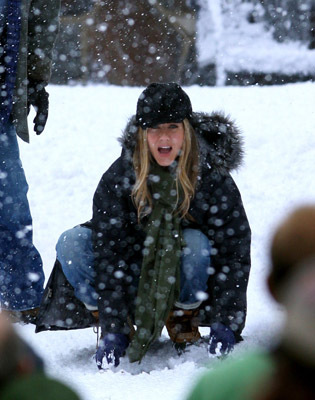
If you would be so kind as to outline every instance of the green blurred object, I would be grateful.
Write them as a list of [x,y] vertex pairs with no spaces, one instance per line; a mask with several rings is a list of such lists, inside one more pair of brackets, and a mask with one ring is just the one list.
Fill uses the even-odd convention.
[[75,392],[65,385],[53,379],[47,377],[42,373],[36,373],[31,375],[27,375],[11,380],[0,393],[1,400],[43,400],[41,399],[50,400],[80,400],[80,397]]

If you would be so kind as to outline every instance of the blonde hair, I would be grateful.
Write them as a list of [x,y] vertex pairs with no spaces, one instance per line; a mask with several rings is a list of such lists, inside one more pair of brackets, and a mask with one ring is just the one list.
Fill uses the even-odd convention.
[[[194,197],[198,174],[199,156],[198,142],[193,128],[187,119],[183,120],[184,128],[184,138],[176,172],[176,179],[177,195],[179,198],[179,193],[178,189],[180,183],[183,193],[183,199],[177,210],[181,217],[191,219],[188,213],[191,199]],[[152,208],[152,198],[147,184],[147,180],[150,169],[150,163],[153,159],[147,143],[147,129],[143,130],[140,126],[139,128],[136,146],[133,156],[133,165],[136,176],[136,181],[132,191],[132,197],[138,213],[139,220],[144,216],[149,214]]]

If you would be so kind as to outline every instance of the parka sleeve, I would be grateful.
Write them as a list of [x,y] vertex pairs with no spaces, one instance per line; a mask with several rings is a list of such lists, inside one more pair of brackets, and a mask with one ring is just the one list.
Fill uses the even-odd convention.
[[240,339],[240,335],[245,323],[247,308],[246,294],[251,264],[250,250],[251,240],[251,231],[243,205],[240,193],[234,181],[230,175],[219,178],[211,191],[210,203],[207,218],[207,222],[208,236],[212,245],[211,258],[211,263],[209,283],[210,282],[209,293],[212,300],[211,315],[211,319],[216,322],[221,322],[232,329],[237,339]]
[[51,73],[52,55],[53,48],[59,29],[59,22],[60,0],[32,0],[30,4],[28,27],[28,67],[27,76],[30,81],[43,83],[47,85],[49,81]]
[[103,176],[94,195],[93,204],[92,232],[93,244],[93,248],[95,257],[96,281],[96,290],[99,295],[99,307],[100,323],[105,332],[120,333],[124,332],[128,334],[128,327],[126,323],[128,311],[128,297],[133,277],[132,267],[129,262],[132,257],[132,253],[134,236],[130,232],[133,211],[129,208],[128,197],[130,191],[123,188],[120,180],[116,177],[115,166],[109,169]]

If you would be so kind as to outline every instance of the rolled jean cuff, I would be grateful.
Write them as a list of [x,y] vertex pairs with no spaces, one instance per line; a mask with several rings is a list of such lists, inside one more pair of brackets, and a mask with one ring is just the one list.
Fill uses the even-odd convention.
[[97,311],[98,309],[98,307],[96,306],[91,305],[84,302],[84,306],[85,306],[87,310],[92,311]]
[[201,305],[202,301],[200,301],[188,304],[182,303],[177,301],[174,305],[176,306],[175,307],[185,310],[190,310],[198,308]]

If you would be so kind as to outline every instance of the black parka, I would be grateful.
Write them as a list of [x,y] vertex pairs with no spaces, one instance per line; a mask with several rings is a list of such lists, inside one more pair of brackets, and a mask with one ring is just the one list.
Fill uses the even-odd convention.
[[18,135],[24,141],[29,142],[29,135],[27,121],[27,112],[28,86],[39,82],[46,86],[50,78],[52,61],[52,50],[59,31],[59,20],[60,0],[21,0],[21,28],[16,79],[13,100],[12,118]]
[[[200,313],[201,325],[209,326],[214,322],[221,322],[231,328],[238,340],[244,327],[246,315],[246,293],[250,267],[250,249],[251,233],[239,191],[229,172],[240,165],[243,155],[241,133],[230,119],[221,114],[194,113],[192,121],[198,140],[200,152],[200,161],[198,182],[195,195],[191,202],[189,213],[194,219],[193,227],[202,231],[209,239],[211,246],[211,271],[208,282],[208,299],[202,303]],[[131,192],[135,180],[132,159],[136,141],[137,129],[134,116],[129,122],[120,140],[123,148],[121,155],[103,175],[93,198],[93,217],[91,221],[95,264],[97,274],[96,289],[99,294],[99,307],[100,323],[105,332],[127,332],[127,315],[133,317],[136,289],[132,283],[138,280],[141,268],[143,243],[145,236],[142,226],[138,222],[136,209],[132,201]]]

